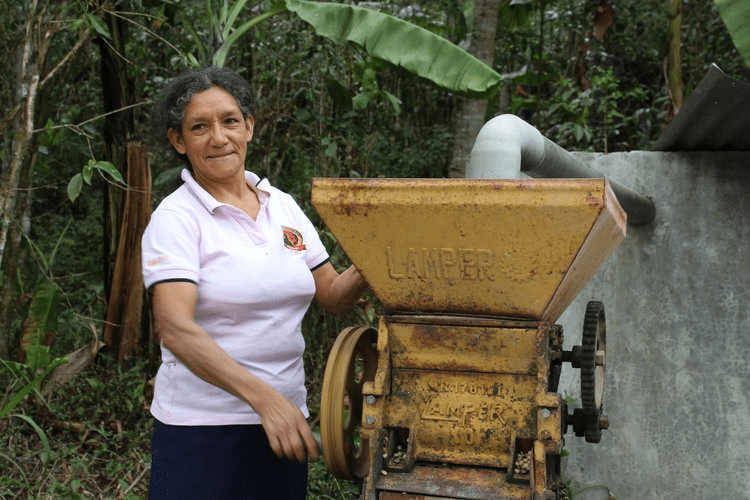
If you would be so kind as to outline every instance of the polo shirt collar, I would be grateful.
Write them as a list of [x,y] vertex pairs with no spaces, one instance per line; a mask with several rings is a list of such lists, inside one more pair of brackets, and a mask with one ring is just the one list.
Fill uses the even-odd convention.
[[[188,169],[183,169],[181,173],[181,178],[191,192],[212,215],[218,207],[226,205],[226,203],[220,202],[207,192],[194,178]],[[260,202],[262,207],[270,195],[270,183],[267,178],[261,178],[254,173],[249,171],[244,171],[245,178],[248,183],[256,187],[260,192]]]

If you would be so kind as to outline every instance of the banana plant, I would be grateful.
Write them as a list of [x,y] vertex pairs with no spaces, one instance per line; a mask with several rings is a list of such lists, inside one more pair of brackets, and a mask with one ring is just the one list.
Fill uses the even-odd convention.
[[60,290],[52,275],[52,268],[57,252],[72,221],[69,221],[61,233],[55,245],[49,255],[45,255],[29,237],[25,235],[26,240],[34,255],[43,273],[44,277],[31,294],[31,301],[27,317],[24,323],[22,339],[22,350],[26,359],[26,364],[31,372],[35,374],[41,370],[47,370],[51,364],[62,364],[64,358],[51,358],[49,343],[57,328],[58,308],[60,300]]
[[750,3],[746,0],[715,0],[715,3],[724,22],[727,26],[730,35],[734,44],[738,50],[746,65],[750,68],[750,24],[748,21],[750,18]]
[[196,42],[201,59],[217,66],[224,66],[230,50],[248,31],[258,24],[276,15],[287,12],[295,15],[310,25],[318,35],[328,38],[338,43],[352,42],[362,47],[370,56],[403,68],[449,91],[477,97],[488,94],[497,88],[502,79],[501,75],[484,63],[453,43],[425,29],[396,17],[371,9],[346,4],[300,0],[277,0],[269,10],[236,27],[238,16],[246,6],[248,0],[238,0],[230,5],[229,0],[224,0],[217,12],[212,9],[210,0],[206,0],[207,8],[210,15],[215,49],[212,56],[208,57],[209,52],[200,40],[197,30],[193,26],[187,25]]
[[[0,371],[5,371],[24,384],[5,402],[0,398],[0,419],[10,415],[14,408],[19,405],[27,394],[36,391],[55,369],[68,361],[66,357],[52,357],[46,337],[52,335],[57,328],[58,305],[60,300],[59,289],[51,276],[52,264],[64,236],[72,221],[70,221],[62,231],[51,253],[47,257],[26,235],[26,240],[36,257],[46,277],[39,283],[33,293],[23,330],[22,347],[26,360],[26,364],[0,359]],[[47,453],[51,450],[44,432],[34,421],[25,415],[15,414],[15,416],[24,420],[32,426],[39,436]]]

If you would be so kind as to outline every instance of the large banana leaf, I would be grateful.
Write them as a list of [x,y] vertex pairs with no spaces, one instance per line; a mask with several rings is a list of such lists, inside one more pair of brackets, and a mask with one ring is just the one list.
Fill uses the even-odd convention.
[[52,279],[46,279],[38,286],[30,305],[27,319],[24,325],[22,343],[27,359],[27,364],[33,372],[48,365],[51,360],[48,346],[43,343],[46,336],[54,333],[57,328],[57,312],[59,300],[59,291]]
[[451,91],[469,94],[482,94],[493,89],[503,78],[490,67],[451,42],[423,28],[393,16],[369,9],[350,5],[299,0],[284,0],[286,7],[312,26],[318,34],[338,42],[350,41],[359,44],[371,55],[403,68],[440,86]]
[[[416,25],[377,11],[350,5],[299,0],[278,0],[270,10],[248,21],[229,34],[228,30],[222,34],[227,35],[225,41],[213,57],[213,64],[223,66],[231,46],[250,29],[260,22],[282,12],[291,11],[312,26],[317,33],[339,43],[351,41],[365,48],[370,55],[401,67],[450,91],[470,95],[483,95],[494,89],[502,79],[500,74],[464,50],[447,40]],[[239,0],[232,9],[227,24],[235,23],[237,12],[244,7],[246,0]]]
[[746,65],[750,68],[750,1],[746,0],[715,0],[716,5],[723,20],[727,27],[734,44],[737,48]]

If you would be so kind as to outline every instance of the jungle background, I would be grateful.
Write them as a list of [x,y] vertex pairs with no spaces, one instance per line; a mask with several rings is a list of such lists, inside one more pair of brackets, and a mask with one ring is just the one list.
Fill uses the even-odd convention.
[[[11,0],[3,3],[0,36],[5,56],[0,63],[0,292],[0,499],[87,498],[144,499],[148,488],[151,420],[148,411],[152,378],[158,365],[158,341],[152,332],[147,297],[140,284],[139,237],[151,210],[178,185],[181,165],[170,153],[156,125],[155,104],[164,81],[187,68],[220,62],[249,79],[258,97],[255,135],[248,151],[248,167],[295,197],[319,228],[336,267],[343,270],[348,261],[309,203],[312,177],[461,177],[478,126],[496,114],[516,113],[567,150],[609,152],[648,149],[713,63],[732,76],[748,81],[750,74],[713,0],[644,0],[639,2],[586,0],[439,0],[419,4],[405,0],[356,3],[415,24],[468,50],[500,74],[499,83],[480,96],[454,91],[372,55],[356,44],[333,42],[275,2],[203,0]],[[312,426],[316,427],[325,358],[337,334],[348,325],[374,324],[380,309],[375,298],[369,294],[354,311],[338,318],[312,306],[303,326],[307,339],[306,365]],[[308,499],[347,499],[358,490],[357,484],[332,478],[321,460],[311,463]]]

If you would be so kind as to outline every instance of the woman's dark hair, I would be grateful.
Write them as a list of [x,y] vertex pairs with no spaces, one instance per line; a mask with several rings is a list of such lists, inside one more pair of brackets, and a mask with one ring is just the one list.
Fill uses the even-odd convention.
[[[162,91],[159,111],[162,127],[162,132],[165,136],[170,127],[181,134],[185,108],[193,94],[208,90],[213,87],[219,87],[225,90],[235,97],[242,115],[246,118],[254,113],[255,100],[249,84],[245,79],[230,69],[219,67],[210,66],[200,69],[188,71],[177,76],[168,82]],[[177,154],[187,162],[186,155]]]

